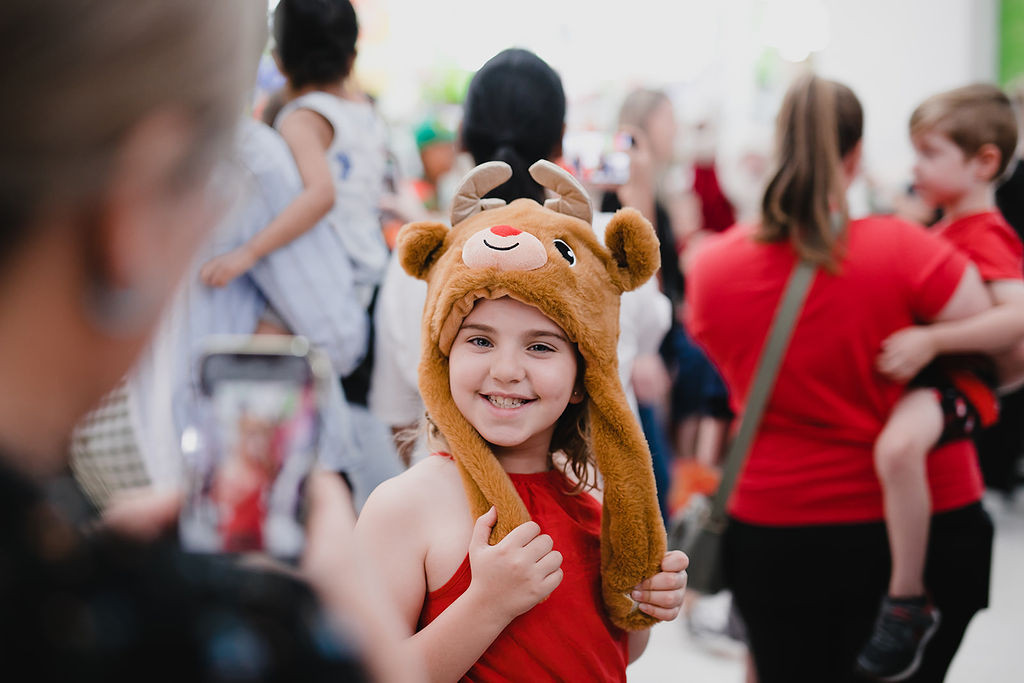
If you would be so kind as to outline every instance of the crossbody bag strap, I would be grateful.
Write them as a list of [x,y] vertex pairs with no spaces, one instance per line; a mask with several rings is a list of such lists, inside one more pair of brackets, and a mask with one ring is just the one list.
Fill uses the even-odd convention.
[[798,261],[790,276],[771,326],[768,338],[760,356],[756,372],[737,434],[731,443],[724,462],[721,480],[712,502],[709,523],[712,527],[724,528],[726,520],[725,508],[760,424],[768,399],[772,392],[780,365],[813,278],[817,270],[816,265],[803,261]]

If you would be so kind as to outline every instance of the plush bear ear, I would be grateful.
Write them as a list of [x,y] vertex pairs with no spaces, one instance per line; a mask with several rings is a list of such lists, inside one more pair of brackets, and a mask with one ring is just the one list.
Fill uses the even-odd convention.
[[639,287],[651,277],[661,265],[658,239],[651,224],[636,209],[624,208],[616,212],[607,226],[605,233],[605,246],[610,250],[614,264],[610,271],[611,278],[623,292],[630,291]]
[[397,250],[401,265],[410,275],[419,279],[425,280],[431,268],[440,256],[442,252],[441,247],[448,232],[448,227],[441,223],[432,221],[423,221],[403,225],[397,237]]

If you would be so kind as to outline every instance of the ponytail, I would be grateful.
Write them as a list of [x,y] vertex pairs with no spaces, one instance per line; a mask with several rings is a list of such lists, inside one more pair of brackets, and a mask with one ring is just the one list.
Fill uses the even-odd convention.
[[544,202],[545,193],[544,188],[535,181],[529,173],[528,164],[520,153],[512,146],[508,144],[502,144],[490,156],[491,160],[500,161],[508,164],[513,172],[512,177],[505,183],[488,193],[487,197],[499,198],[509,202],[522,197],[531,198],[540,203]]
[[473,77],[468,87],[461,130],[461,145],[478,164],[493,160],[507,162],[514,172],[509,181],[488,193],[488,197],[501,198],[508,202],[521,197],[527,197],[543,203],[545,195],[543,188],[533,180],[528,171],[529,166],[541,159],[550,159],[560,148],[567,105],[560,77],[549,65],[532,52],[516,48],[504,50],[490,59]]
[[843,158],[854,148],[861,138],[863,115],[855,95],[845,86],[809,74],[800,78],[787,92],[778,116],[776,136],[776,169],[767,186],[762,203],[762,219],[758,238],[767,242],[789,241],[802,259],[835,270],[839,256],[838,247],[848,221],[848,212],[841,166]]

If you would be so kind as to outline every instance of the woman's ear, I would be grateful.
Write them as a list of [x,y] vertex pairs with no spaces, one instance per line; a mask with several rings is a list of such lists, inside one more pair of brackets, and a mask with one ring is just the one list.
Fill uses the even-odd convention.
[[402,227],[397,237],[396,246],[401,265],[408,274],[422,280],[426,280],[430,270],[443,252],[442,246],[449,229],[444,224],[432,221],[422,221],[408,224]]
[[605,235],[605,245],[611,252],[613,263],[609,273],[613,282],[624,292],[638,288],[654,274],[660,266],[659,242],[649,221],[637,210],[630,208],[624,208],[616,212],[606,228]]

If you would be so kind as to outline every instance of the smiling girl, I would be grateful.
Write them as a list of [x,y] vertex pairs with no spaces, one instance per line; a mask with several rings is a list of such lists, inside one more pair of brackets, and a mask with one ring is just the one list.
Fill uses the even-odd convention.
[[[625,680],[625,665],[640,655],[646,644],[648,631],[628,633],[610,624],[601,604],[600,581],[601,505],[587,440],[586,397],[578,351],[563,329],[536,308],[509,297],[478,300],[458,331],[450,352],[450,387],[455,406],[490,446],[534,519],[519,526],[493,547],[487,541],[497,516],[493,509],[474,521],[456,465],[441,449],[373,492],[358,520],[357,531],[414,633],[411,643],[426,657],[430,680],[547,680]],[[642,611],[663,620],[677,616],[684,589],[685,557],[677,551],[665,555],[662,571],[632,593]]]

